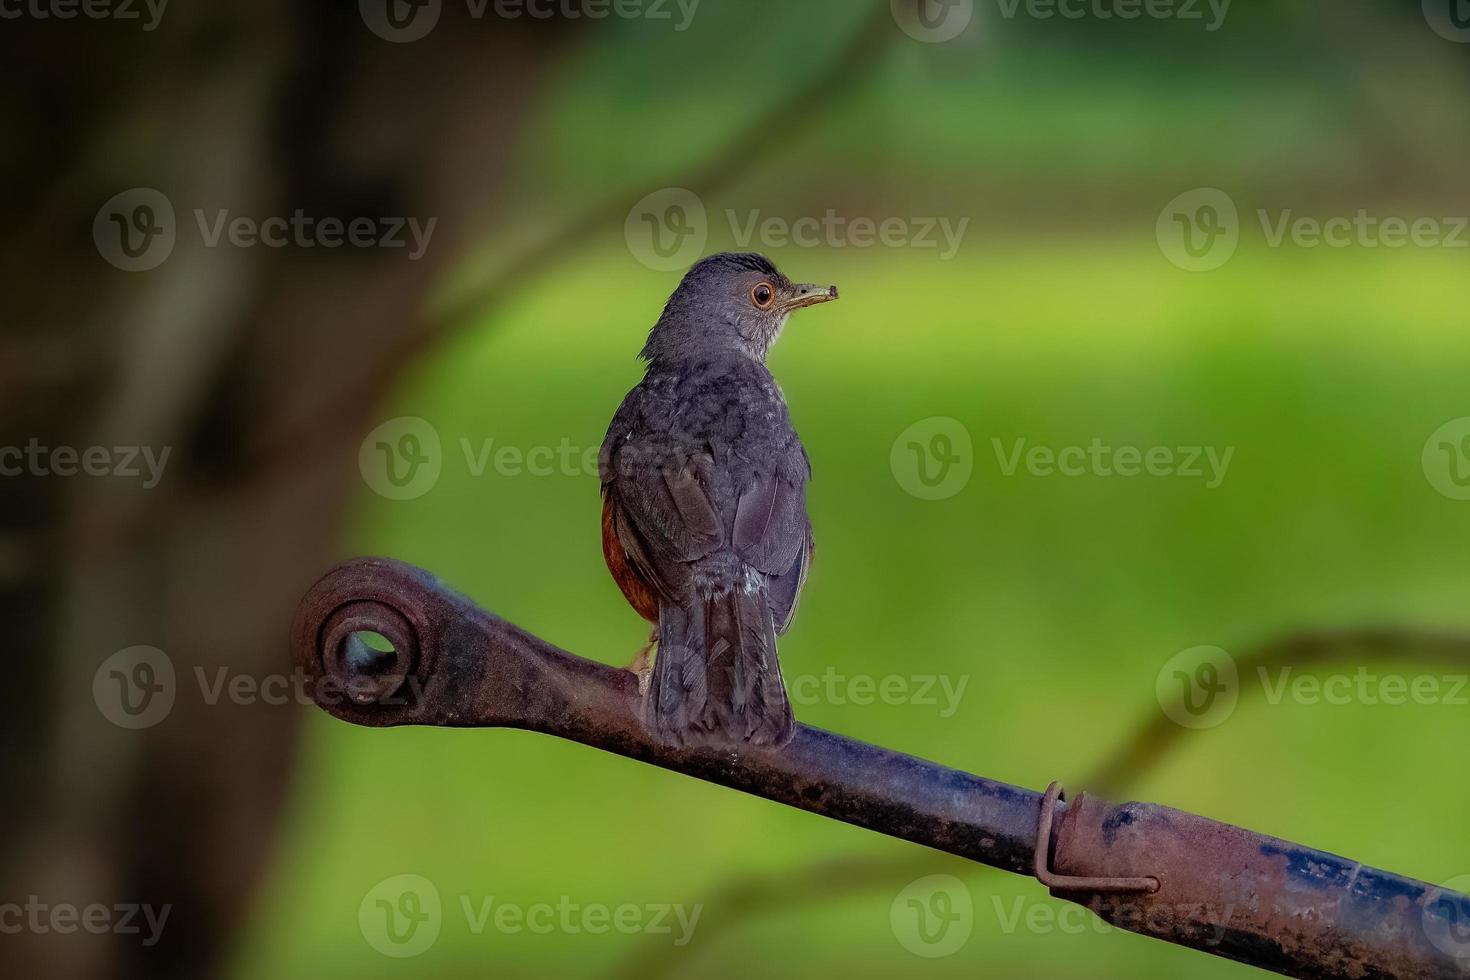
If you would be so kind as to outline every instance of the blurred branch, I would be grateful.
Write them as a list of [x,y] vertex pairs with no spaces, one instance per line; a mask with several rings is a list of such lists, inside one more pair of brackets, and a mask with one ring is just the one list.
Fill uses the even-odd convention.
[[[844,897],[886,887],[901,887],[914,879],[941,871],[959,875],[992,870],[981,865],[935,851],[904,851],[895,855],[826,857],[775,873],[744,875],[730,879],[715,889],[712,899],[703,903],[710,928],[703,932],[705,946],[713,945],[709,937],[732,933],[750,919],[779,910],[822,905]],[[1384,661],[1431,663],[1470,669],[1470,633],[1409,628],[1342,628],[1295,633],[1264,643],[1236,661],[1241,676],[1265,669],[1321,665],[1361,657]],[[1168,714],[1151,707],[1129,738],[1113,751],[1081,786],[1104,797],[1118,794],[1156,768],[1187,730],[1169,720]],[[646,980],[671,974],[682,964],[680,947],[643,941],[605,975],[611,980]]]
[[[1470,668],[1470,635],[1461,632],[1382,628],[1342,629],[1301,632],[1264,644],[1237,661],[1237,669],[1242,676],[1287,666],[1302,668],[1347,660],[1356,656],[1366,660],[1428,663]],[[1111,753],[1084,786],[1103,796],[1122,792],[1134,779],[1158,766],[1187,730],[1169,721],[1169,712],[1148,711],[1129,739]],[[1182,692],[1176,702],[1183,709]]]

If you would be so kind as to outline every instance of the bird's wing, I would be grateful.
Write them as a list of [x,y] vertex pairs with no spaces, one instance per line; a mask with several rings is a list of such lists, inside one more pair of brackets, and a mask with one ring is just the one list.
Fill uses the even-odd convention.
[[777,634],[784,634],[794,620],[802,591],[804,587],[814,553],[814,543],[810,526],[808,522],[801,551],[795,566],[782,574],[768,576],[768,595]]
[[732,545],[743,561],[767,575],[767,591],[778,632],[784,632],[792,620],[810,563],[813,547],[810,523],[806,511],[805,478],[809,470],[804,453],[799,450],[773,471],[759,474],[739,497],[733,526]]
[[658,623],[660,593],[653,581],[651,567],[636,532],[628,523],[622,508],[617,504],[615,492],[604,486],[602,520],[602,540],[605,562],[614,580],[633,609],[647,621]]
[[801,553],[806,533],[806,514],[804,484],[795,482],[775,472],[758,473],[740,495],[736,510],[732,534],[732,544],[735,551],[746,563],[767,574],[782,574],[791,568]]
[[604,486],[605,506],[612,526],[632,568],[660,595],[673,598],[683,594],[689,575],[687,564],[712,553],[723,543],[724,535],[718,512],[699,476],[700,469],[710,463],[709,457],[692,456],[670,466],[618,467]]

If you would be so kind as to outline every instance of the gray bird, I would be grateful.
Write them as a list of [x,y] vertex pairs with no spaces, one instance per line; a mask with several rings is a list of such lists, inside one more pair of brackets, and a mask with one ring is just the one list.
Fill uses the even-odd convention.
[[[705,258],[690,269],[652,329],[640,356],[648,362],[645,377],[626,397],[611,422],[601,453],[603,550],[609,570],[633,609],[654,624],[653,634],[633,668],[639,673],[645,723],[660,739],[672,745],[782,746],[794,735],[795,725],[777,657],[776,639],[792,622],[814,549],[804,496],[811,465],[789,417],[783,394],[766,366],[766,356],[794,310],[837,299],[837,287],[793,284],[763,255],[730,253]],[[658,647],[650,670],[646,657],[655,640]]]

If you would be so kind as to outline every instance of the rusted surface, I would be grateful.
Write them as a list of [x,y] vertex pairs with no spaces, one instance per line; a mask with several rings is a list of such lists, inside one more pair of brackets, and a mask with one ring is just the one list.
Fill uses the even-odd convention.
[[1053,836],[1052,832],[1055,815],[1063,799],[1061,783],[1053,781],[1044,794],[1040,812],[1038,834],[1033,869],[1034,876],[1055,894],[1084,892],[1093,893],[1153,893],[1159,890],[1159,880],[1152,876],[1110,877],[1061,875],[1050,868],[1050,853]]
[[1470,900],[1417,881],[1364,866],[1347,859],[1173,809],[1146,803],[1115,804],[1082,795],[1071,803],[1060,824],[1052,861],[1065,874],[1108,876],[1147,873],[1161,883],[1154,894],[1075,896],[1101,917],[1125,929],[1299,977],[1400,978],[1470,977],[1470,961],[1453,954],[1470,954],[1470,936],[1456,942],[1455,932],[1470,926]]
[[[1055,834],[1042,834],[1043,795],[805,726],[779,751],[682,750],[665,747],[646,734],[639,720],[637,687],[632,674],[561,651],[474,605],[420,569],[387,559],[360,559],[334,568],[303,600],[293,628],[292,651],[320,706],[342,720],[365,726],[513,727],[552,734],[1020,874],[1046,869],[1043,878],[1064,883],[1052,893],[1085,906],[1122,928],[1298,977],[1421,978],[1470,977],[1470,898],[1314,850],[1153,804],[1113,804],[1081,795],[1069,804],[1054,799],[1047,812],[1061,815]],[[1157,892],[1108,893],[1080,890],[1065,878],[1158,880]],[[353,634],[378,632],[392,643],[392,653],[374,651]]]

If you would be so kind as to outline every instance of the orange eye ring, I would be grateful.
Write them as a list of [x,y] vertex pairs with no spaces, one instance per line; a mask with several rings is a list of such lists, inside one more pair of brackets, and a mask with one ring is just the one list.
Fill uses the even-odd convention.
[[759,309],[769,309],[775,301],[776,293],[774,286],[770,283],[762,281],[751,290],[751,302]]

